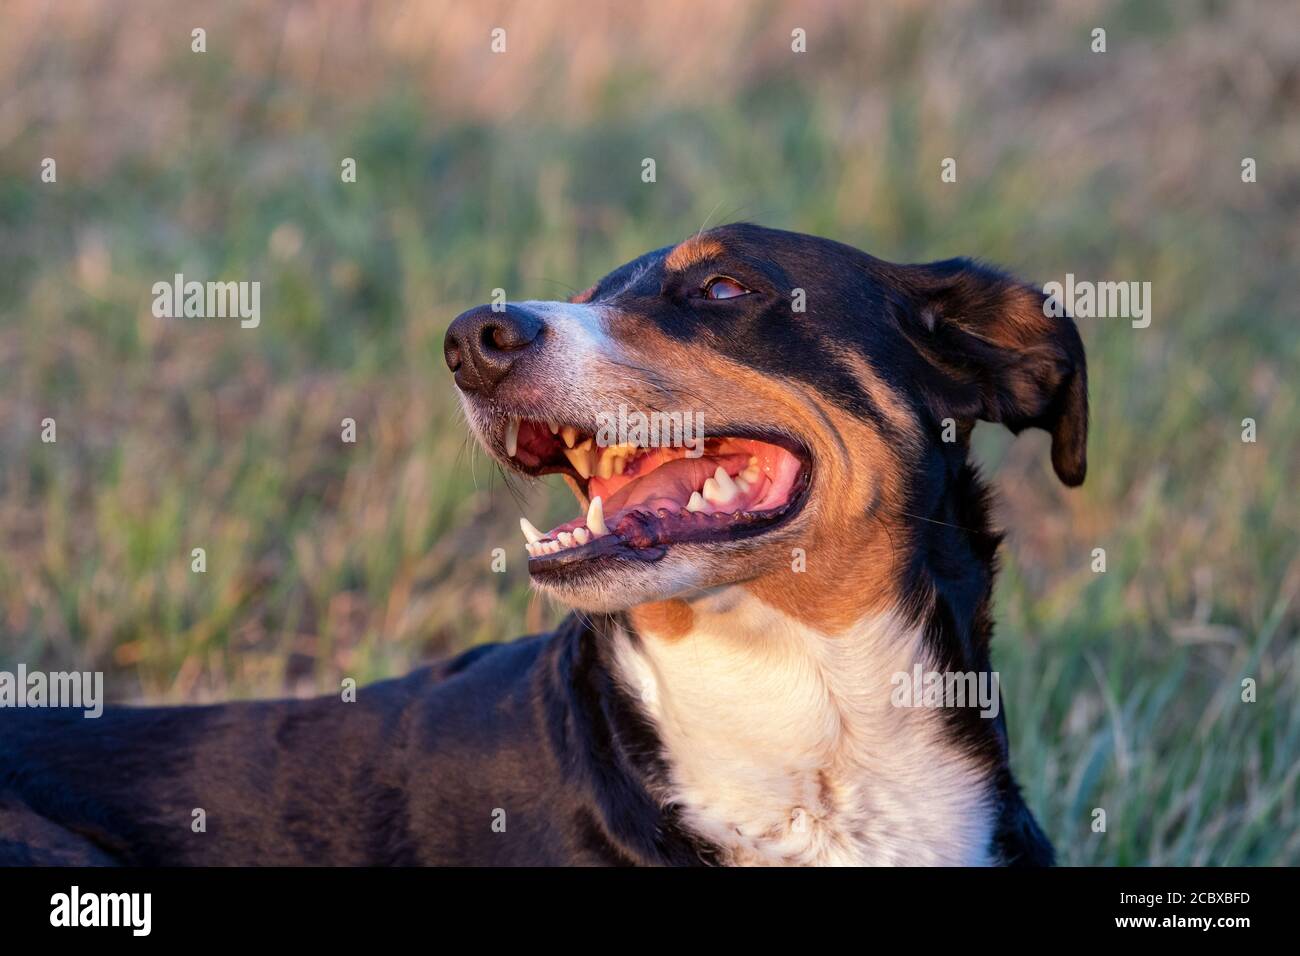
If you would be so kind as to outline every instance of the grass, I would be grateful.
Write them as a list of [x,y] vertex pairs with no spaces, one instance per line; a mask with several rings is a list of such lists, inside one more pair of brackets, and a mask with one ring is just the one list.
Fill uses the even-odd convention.
[[[530,598],[517,540],[518,504],[466,438],[440,352],[446,322],[499,285],[514,299],[564,297],[625,260],[714,222],[738,218],[833,236],[895,261],[974,254],[1041,281],[1065,275],[1152,282],[1155,320],[1144,330],[1117,319],[1082,322],[1092,381],[1091,476],[1070,493],[1051,481],[1043,437],[977,430],[977,452],[998,489],[1007,536],[995,643],[1018,778],[1067,864],[1294,864],[1300,861],[1300,690],[1297,333],[1289,264],[1299,261],[1294,202],[1300,188],[1294,73],[1284,6],[1125,3],[954,11],[737,6],[731,32],[696,31],[685,1],[657,5],[639,29],[578,7],[379,6],[371,18],[309,2],[284,18],[245,4],[208,16],[209,52],[188,52],[192,16],[170,6],[124,12],[92,3],[74,13],[14,4],[0,87],[0,664],[104,669],[115,700],[183,701],[326,690],[346,675],[368,681],[473,643],[550,626],[559,612]],[[179,271],[192,278],[261,280],[263,325],[154,319],[149,287]],[[536,523],[565,516],[567,491],[539,487],[524,506]],[[492,60],[483,38],[496,22],[509,24],[511,53]],[[791,23],[809,30],[805,59],[788,54]],[[1109,53],[1087,52],[1093,24],[1108,26]],[[939,182],[940,159],[958,158],[958,184]],[[1241,183],[1240,159],[1258,158],[1259,183]],[[58,158],[58,183],[39,182],[42,157]],[[342,157],[357,159],[357,183],[339,181]],[[656,158],[658,182],[640,182],[642,157]],[[504,575],[488,570],[495,547],[511,556]],[[43,418],[57,420],[57,443],[39,441]],[[206,549],[207,573],[190,572],[194,547]],[[1245,417],[1257,421],[1258,442],[1240,440]],[[358,422],[355,445],[339,438],[347,417]],[[1257,683],[1255,703],[1241,701],[1244,677]],[[1106,573],[1090,570],[1097,547],[1106,549]]]

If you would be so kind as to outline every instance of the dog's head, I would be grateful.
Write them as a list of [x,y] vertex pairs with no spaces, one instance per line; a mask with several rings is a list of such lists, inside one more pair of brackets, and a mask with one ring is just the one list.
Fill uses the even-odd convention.
[[1082,343],[1071,320],[1045,314],[1042,293],[965,259],[911,266],[889,264],[833,241],[742,224],[717,228],[645,255],[617,269],[570,302],[525,302],[475,308],[457,317],[448,330],[444,349],[473,429],[488,451],[510,470],[531,476],[562,472],[580,501],[580,516],[544,534],[524,524],[533,581],[579,609],[611,611],[736,583],[822,628],[835,629],[899,598],[900,582],[919,545],[918,522],[943,521],[977,419],[1049,431],[1054,471],[1069,486],[1084,480],[1087,421],[1086,375]]

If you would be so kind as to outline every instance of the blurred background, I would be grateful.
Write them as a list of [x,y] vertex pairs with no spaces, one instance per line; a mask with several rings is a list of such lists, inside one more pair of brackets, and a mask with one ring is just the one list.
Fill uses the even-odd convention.
[[[520,503],[467,438],[440,350],[448,320],[503,286],[511,299],[567,297],[624,260],[735,218],[832,237],[896,262],[976,255],[1038,282],[1064,277],[1152,282],[1154,319],[1144,330],[1122,319],[1080,320],[1090,362],[1092,429],[1088,484],[1067,492],[1051,476],[1044,437],[977,429],[977,450],[997,488],[1005,542],[995,642],[1017,777],[1064,862],[1075,864],[1294,864],[1300,860],[1300,721],[1297,269],[1300,249],[1300,36],[1293,2],[694,3],[422,2],[10,2],[0,10],[0,668],[101,669],[115,701],[173,702],[334,691],[343,675],[371,681],[474,643],[551,627],[560,610],[529,597],[518,516],[553,525],[572,509],[568,489],[539,485]],[[262,323],[153,317],[151,284],[185,277],[262,282]],[[939,182],[943,158],[958,159],[958,183]],[[504,575],[489,572],[493,547],[511,555]],[[40,181],[42,158],[57,159],[57,184]],[[1242,183],[1242,158],[1258,161],[1258,183]],[[808,53],[791,53],[792,29],[806,29]],[[658,182],[641,182],[642,158],[656,158]],[[43,418],[57,420],[57,443],[40,442]],[[207,573],[190,571],[194,547],[207,549]],[[356,444],[339,440],[344,417],[357,420]],[[493,28],[506,29],[506,53],[489,52]],[[1096,26],[1107,29],[1107,53],[1090,52]],[[190,52],[193,28],[205,28],[207,53]],[[357,160],[356,183],[340,182],[343,158]],[[1107,833],[1091,832],[1094,807],[1107,810]],[[1256,703],[1240,701],[1244,677],[1258,682]],[[1107,549],[1107,573],[1090,570],[1095,547]],[[1257,421],[1258,442],[1240,440],[1245,417]]]

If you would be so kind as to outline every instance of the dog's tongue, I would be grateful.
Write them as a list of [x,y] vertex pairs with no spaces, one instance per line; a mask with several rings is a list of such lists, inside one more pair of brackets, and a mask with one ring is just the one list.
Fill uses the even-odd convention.
[[642,506],[651,511],[666,507],[676,511],[682,509],[693,494],[720,466],[733,476],[745,468],[748,458],[744,453],[694,458],[677,458],[660,465],[646,474],[627,483],[604,502],[605,515],[610,516]]

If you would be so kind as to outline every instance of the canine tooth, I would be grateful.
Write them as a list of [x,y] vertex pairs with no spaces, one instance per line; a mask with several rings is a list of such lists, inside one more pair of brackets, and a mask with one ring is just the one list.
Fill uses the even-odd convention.
[[573,532],[573,537],[577,543],[581,545],[588,543],[591,539],[591,535],[587,528],[583,527],[576,527]]
[[560,433],[566,445],[570,449],[574,447],[577,435],[577,429],[572,426],[565,425],[560,429]]
[[557,434],[559,430],[559,424],[548,418],[547,423],[550,433],[553,435]]
[[590,479],[592,472],[590,450],[578,448],[564,449],[565,456],[583,479]]
[[591,501],[586,518],[586,525],[593,537],[599,537],[609,533],[604,518],[602,497],[594,496]]
[[568,532],[560,532],[557,536],[561,546],[564,548],[571,548],[574,544],[574,538],[572,534]]
[[542,540],[543,536],[541,532],[525,518],[520,518],[520,526],[526,539],[529,544],[533,544]]
[[692,513],[702,511],[706,509],[707,505],[699,491],[693,492],[686,506],[687,511]]
[[514,457],[517,451],[518,436],[520,423],[518,418],[511,416],[508,422],[505,435],[505,447],[508,457]]
[[708,502],[717,505],[724,503],[727,499],[721,493],[718,484],[714,478],[708,478],[703,485],[703,498]]
[[719,466],[716,470],[713,478],[717,484],[719,492],[723,495],[723,500],[729,500],[734,497],[738,489],[734,482],[723,467]]

